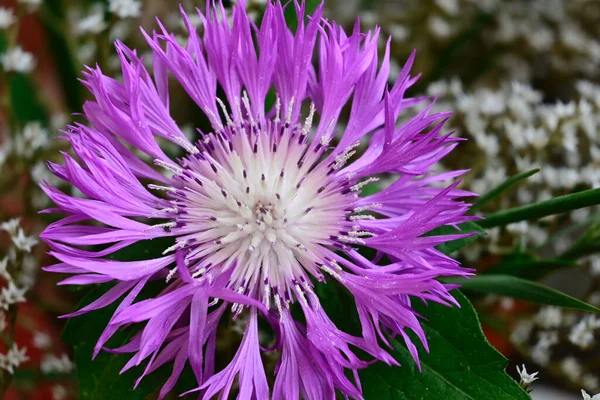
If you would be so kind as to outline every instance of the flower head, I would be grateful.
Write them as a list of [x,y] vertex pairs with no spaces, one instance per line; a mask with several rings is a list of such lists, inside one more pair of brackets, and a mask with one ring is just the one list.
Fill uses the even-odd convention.
[[23,50],[19,45],[15,47],[7,50],[4,54],[0,55],[0,61],[5,71],[13,71],[23,73],[27,73],[32,72],[36,65],[36,60],[32,54]]
[[11,26],[15,21],[15,16],[12,9],[4,7],[0,7],[0,29],[5,29]]
[[[190,36],[184,48],[161,24],[161,32],[144,34],[153,52],[153,74],[148,73],[137,53],[119,42],[115,45],[122,65],[123,83],[104,75],[99,68],[88,68],[83,82],[96,98],[83,106],[91,127],[75,123],[64,132],[76,156],[65,153],[65,165],[49,164],[53,173],[82,191],[84,198],[69,196],[44,183],[43,189],[66,217],[48,226],[42,236],[59,262],[47,270],[73,274],[64,284],[91,284],[114,281],[116,285],[100,298],[72,315],[88,312],[124,298],[96,345],[96,354],[119,327],[146,324],[127,345],[111,351],[135,354],[124,369],[146,362],[145,375],[173,360],[173,371],[160,393],[163,398],[173,387],[186,362],[190,363],[204,397],[229,396],[237,376],[240,398],[333,398],[336,390],[354,398],[362,398],[359,382],[346,374],[368,366],[372,359],[398,364],[383,347],[395,336],[403,339],[418,363],[418,352],[407,333],[411,329],[427,349],[425,335],[410,303],[415,300],[456,303],[439,277],[470,274],[455,261],[436,250],[434,246],[466,235],[423,236],[439,226],[457,224],[474,218],[465,215],[469,205],[458,198],[473,195],[456,188],[457,181],[441,188],[439,183],[456,180],[464,171],[435,174],[432,168],[459,140],[442,130],[449,113],[432,113],[430,104],[399,126],[400,113],[427,99],[404,96],[417,79],[409,75],[414,55],[404,65],[392,88],[388,88],[389,46],[378,68],[378,30],[361,34],[358,22],[350,36],[334,23],[321,18],[322,6],[306,21],[304,5],[295,4],[299,24],[295,33],[286,27],[282,4],[267,4],[260,28],[250,21],[242,2],[233,9],[231,25],[223,7],[209,3],[202,19],[202,37],[182,12]],[[354,297],[362,329],[360,337],[342,332],[324,311],[314,286],[335,281],[346,287]],[[211,124],[190,142],[169,113],[168,73],[172,74]],[[244,337],[233,359],[223,370],[215,371],[216,329],[221,318],[247,318]],[[156,248],[158,238],[169,241],[158,258],[120,261],[106,257],[141,240]],[[260,351],[280,351],[273,389],[269,389]],[[148,280],[164,280],[164,290],[154,297],[135,302]],[[259,344],[262,319],[271,327],[276,341],[269,349]],[[390,175],[392,183],[373,195],[362,193],[366,185]],[[174,160],[158,144],[167,140],[179,146],[184,155]],[[362,247],[374,249],[378,256],[368,259],[358,250]],[[346,126],[338,126],[344,108],[351,111]],[[304,323],[293,319],[291,309],[304,313]],[[138,157],[139,151],[154,161],[151,166]],[[275,102],[269,103],[267,94],[275,93]]]
[[120,18],[135,18],[141,16],[141,9],[142,3],[138,0],[109,0],[109,11],[113,13]]
[[537,376],[540,372],[536,372],[529,374],[526,369],[526,367],[523,363],[521,370],[518,365],[516,368],[518,373],[520,377],[520,385],[523,389],[527,389],[533,382],[539,379]]
[[600,394],[592,395],[594,396],[589,395],[586,391],[582,389],[581,392],[584,400],[600,400]]

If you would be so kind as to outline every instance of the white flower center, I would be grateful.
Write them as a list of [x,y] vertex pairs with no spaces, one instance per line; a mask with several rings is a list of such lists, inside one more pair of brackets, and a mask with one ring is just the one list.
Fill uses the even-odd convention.
[[189,156],[179,162],[181,166],[163,166],[175,172],[175,178],[181,182],[177,189],[170,191],[174,197],[177,243],[166,251],[183,249],[184,259],[194,277],[206,276],[215,277],[225,272],[231,273],[229,284],[231,288],[259,299],[269,305],[272,295],[279,308],[281,301],[293,301],[293,297],[302,297],[309,288],[310,276],[322,279],[321,268],[326,269],[323,246],[330,246],[353,229],[348,208],[354,198],[349,181],[334,174],[345,160],[323,161],[327,143],[310,143],[306,126],[285,124],[277,120],[259,125],[252,120],[236,125],[230,123],[223,131],[208,135],[193,149],[188,149]]

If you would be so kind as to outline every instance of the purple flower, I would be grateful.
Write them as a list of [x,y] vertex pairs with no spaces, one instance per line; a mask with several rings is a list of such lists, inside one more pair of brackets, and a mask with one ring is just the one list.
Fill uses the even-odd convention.
[[[230,24],[222,6],[209,5],[202,17],[202,35],[198,34],[182,11],[190,37],[184,47],[161,24],[159,33],[144,34],[153,52],[153,70],[151,75],[135,52],[119,42],[115,45],[122,65],[122,82],[104,75],[99,68],[87,68],[83,82],[96,99],[83,105],[90,126],[75,124],[63,132],[75,155],[65,154],[64,165],[50,164],[51,171],[83,193],[83,197],[69,196],[44,183],[43,188],[64,218],[49,225],[42,235],[58,263],[45,269],[73,275],[61,283],[79,285],[116,282],[101,298],[71,316],[121,302],[94,349],[97,355],[116,330],[129,325],[140,328],[130,343],[112,352],[134,353],[125,369],[145,363],[145,375],[173,360],[173,373],[161,390],[161,399],[172,389],[186,362],[193,368],[202,398],[229,397],[236,379],[240,399],[334,399],[336,390],[351,398],[362,398],[358,370],[377,360],[394,365],[398,364],[388,352],[390,338],[401,337],[418,364],[418,352],[407,333],[412,330],[427,350],[426,338],[411,302],[432,301],[448,305],[457,304],[438,277],[470,275],[455,261],[435,249],[436,245],[467,235],[423,236],[433,229],[474,219],[465,215],[469,205],[459,199],[473,194],[457,189],[454,180],[466,171],[434,173],[434,164],[457,146],[459,140],[441,130],[450,113],[432,113],[432,103],[399,124],[399,114],[428,99],[404,96],[418,78],[409,76],[414,54],[408,59],[392,88],[388,88],[389,41],[380,68],[377,47],[380,31],[360,33],[358,21],[351,35],[321,16],[322,6],[307,19],[302,5],[295,4],[299,24],[295,34],[287,28],[281,4],[268,4],[260,27],[253,25],[240,1]],[[324,310],[314,289],[316,283],[343,284],[354,298],[362,330],[359,337],[340,331]],[[200,132],[198,141],[190,141],[170,115],[169,74],[181,85],[212,125],[212,132]],[[244,338],[229,365],[215,372],[217,325],[225,318],[246,321]],[[149,247],[157,237],[171,241],[161,257],[125,262],[109,259],[114,252],[144,240]],[[262,352],[280,352],[272,390],[269,386],[261,356]],[[135,300],[150,280],[163,282],[164,288],[155,298]],[[384,176],[390,183],[381,192],[360,196],[364,186]],[[175,160],[167,156],[159,144],[168,141],[180,146],[185,155]],[[264,326],[271,327],[275,343],[264,343]],[[373,260],[361,255],[357,247],[375,249]],[[338,123],[343,109],[350,111],[346,126]],[[303,323],[292,318],[292,307],[304,314]],[[267,106],[268,93],[275,93],[275,105]]]

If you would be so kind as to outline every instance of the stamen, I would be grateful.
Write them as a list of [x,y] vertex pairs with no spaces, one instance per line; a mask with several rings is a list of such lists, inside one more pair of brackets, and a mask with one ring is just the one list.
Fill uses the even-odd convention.
[[276,101],[275,108],[276,106],[276,115],[274,121],[276,123],[280,122],[281,101],[281,100],[279,96],[277,96]]
[[186,240],[178,241],[178,242],[172,246],[169,247],[162,252],[163,256],[164,255],[172,251],[182,248],[186,246],[187,242]]
[[178,267],[175,267],[171,269],[168,274],[165,281],[167,283],[171,280],[177,271]]
[[179,175],[182,173],[183,169],[178,166],[175,165],[164,161],[159,159],[154,159],[154,164],[163,168],[175,174],[175,175]]
[[153,184],[148,184],[148,188],[151,189],[165,191],[172,193],[176,193],[177,191],[177,189],[172,187],[157,185]]
[[376,182],[380,179],[375,177],[371,177],[350,187],[350,190],[353,191],[358,191],[363,187],[368,184],[372,182]]
[[337,236],[337,238],[338,240],[350,243],[356,243],[364,245],[367,243],[362,239],[357,237],[342,235]]
[[288,109],[287,111],[285,123],[288,127],[291,122],[292,115],[293,111],[294,101],[295,103],[295,98],[293,95],[288,105]]
[[362,220],[373,220],[377,219],[373,216],[371,215],[365,215],[361,214],[359,215],[355,215],[349,216],[349,220],[351,221]]
[[216,100],[220,106],[225,116],[227,125],[231,127],[235,126],[234,125],[233,120],[232,120],[228,111],[225,104],[224,103],[221,99],[217,97]]
[[199,152],[198,148],[188,141],[183,138],[179,136],[174,135],[170,135],[171,139],[174,141],[187,151],[188,153],[193,154],[198,154]]
[[315,106],[313,102],[312,103],[311,101],[309,114],[305,121],[304,126],[302,129],[302,135],[304,136],[308,134],[312,125],[313,118],[315,113]]
[[341,282],[343,282],[344,281],[341,275],[329,267],[325,265],[323,265],[322,264],[321,269],[326,272],[337,280]]
[[352,213],[358,213],[369,210],[378,209],[382,208],[384,204],[380,203],[372,203],[372,204],[364,206],[354,208],[352,211],[354,212]]
[[166,222],[168,223],[163,223],[150,226],[144,230],[146,231],[159,228],[172,228],[177,226],[177,223],[175,222]]
[[365,231],[350,231],[348,234],[353,237],[367,236],[371,237],[375,236],[375,234],[371,232]]

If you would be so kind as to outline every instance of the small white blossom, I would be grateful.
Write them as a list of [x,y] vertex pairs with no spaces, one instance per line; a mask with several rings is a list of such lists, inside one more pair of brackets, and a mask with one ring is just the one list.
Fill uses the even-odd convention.
[[0,61],[2,64],[5,71],[13,71],[23,73],[27,73],[32,72],[36,65],[36,60],[32,54],[23,50],[20,46],[17,46],[11,49],[10,49],[0,56]]
[[26,289],[21,289],[16,286],[13,282],[9,282],[8,287],[4,287],[0,293],[0,307],[6,310],[12,305],[22,302],[25,302],[25,295]]
[[527,221],[521,221],[519,222],[511,223],[506,226],[507,231],[514,234],[522,235],[526,234],[529,228],[529,225]]
[[69,117],[64,113],[56,113],[51,116],[51,120],[50,123],[53,129],[57,130],[58,129],[63,129],[67,125],[69,121]]
[[588,302],[593,305],[598,306],[600,306],[600,292],[593,292],[588,299]]
[[600,320],[593,316],[588,316],[581,320],[578,324],[574,326],[569,334],[569,341],[575,345],[582,348],[587,348],[594,343],[594,331],[600,327]]
[[26,7],[31,11],[36,9],[42,4],[42,0],[18,0],[18,2]]
[[19,349],[14,342],[11,348],[6,355],[0,353],[0,368],[7,370],[10,374],[14,373],[14,369],[19,367],[22,363],[28,361],[28,357],[26,355],[26,347]]
[[558,333],[555,331],[543,331],[538,333],[539,339],[533,348],[531,353],[531,357],[533,361],[543,366],[547,365],[550,359],[551,354],[550,349],[551,347],[559,342]]
[[519,345],[523,344],[528,341],[530,336],[533,329],[533,323],[528,320],[521,320],[515,327],[511,333],[510,338],[511,342],[515,344]]
[[7,325],[6,316],[4,312],[0,312],[0,332],[2,332],[6,329]]
[[594,333],[586,317],[572,328],[569,334],[569,341],[577,346],[581,348],[586,348],[590,346],[594,341]]
[[567,357],[561,362],[560,367],[563,373],[567,376],[573,381],[577,381],[581,377],[582,371],[582,366],[576,358],[572,357]]
[[43,357],[40,367],[44,374],[59,373],[69,373],[73,370],[74,364],[69,358],[67,354],[64,354],[60,357],[50,354],[48,354]]
[[376,13],[372,11],[364,11],[360,13],[360,19],[361,23],[368,27],[376,25],[378,22],[378,17]]
[[457,0],[435,0],[436,5],[441,8],[444,12],[450,15],[456,15],[459,11],[459,4]]
[[595,255],[590,258],[590,271],[593,277],[594,276],[600,276],[600,256]]
[[16,154],[27,158],[32,156],[36,151],[47,146],[49,141],[47,130],[43,128],[42,124],[38,121],[27,123],[23,129],[22,133],[15,138],[14,146],[14,150]]
[[590,396],[586,391],[582,389],[581,391],[583,398],[583,400],[600,400],[600,393],[593,396]]
[[38,242],[38,238],[35,236],[26,236],[23,229],[19,228],[17,234],[12,237],[13,244],[20,250],[30,253],[32,249]]
[[137,0],[109,0],[109,11],[115,14],[120,18],[135,18],[141,16],[141,2]]
[[113,25],[109,33],[109,40],[112,42],[119,40],[123,41],[130,35],[132,26],[130,22],[126,20],[121,20],[123,21],[119,21]]
[[76,22],[75,27],[75,33],[79,35],[84,35],[89,34],[96,35],[100,33],[106,29],[107,25],[104,19],[104,7],[101,6],[103,5],[99,5],[92,8],[88,14]]
[[429,18],[428,23],[428,27],[430,32],[439,38],[447,38],[451,33],[451,27],[446,20],[436,16]]
[[0,7],[0,29],[5,29],[9,27],[14,23],[16,19],[12,9],[4,7]]
[[520,377],[520,385],[523,389],[527,389],[533,382],[539,379],[537,376],[540,372],[535,372],[531,374],[527,373],[526,367],[523,363],[521,370],[518,365],[516,368],[518,373]]
[[36,332],[33,338],[33,345],[38,349],[45,350],[49,348],[51,344],[51,339],[49,335],[45,333],[41,332]]
[[407,40],[410,34],[410,32],[408,28],[402,25],[396,24],[394,24],[389,27],[389,32],[393,39],[393,40],[398,41],[403,41]]
[[562,312],[560,308],[556,307],[547,306],[540,309],[540,311],[536,314],[535,319],[537,323],[541,326],[545,328],[549,328],[556,327],[560,326],[562,319]]
[[6,231],[7,232],[12,236],[16,234],[19,227],[20,222],[21,218],[14,218],[2,223],[0,223],[0,230]]

